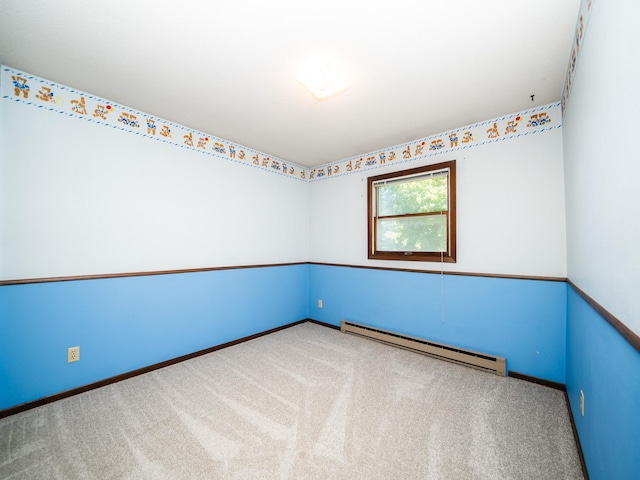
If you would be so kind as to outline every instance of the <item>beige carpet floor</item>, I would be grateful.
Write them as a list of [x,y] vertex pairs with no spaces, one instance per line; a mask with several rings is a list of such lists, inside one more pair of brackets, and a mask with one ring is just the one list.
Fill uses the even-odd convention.
[[254,340],[0,420],[0,479],[399,479],[583,479],[563,392],[511,378],[504,378],[349,335],[310,323],[304,323]]

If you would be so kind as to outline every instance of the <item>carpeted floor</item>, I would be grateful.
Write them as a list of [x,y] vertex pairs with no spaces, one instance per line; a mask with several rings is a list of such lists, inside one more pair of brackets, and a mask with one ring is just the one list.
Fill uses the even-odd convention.
[[511,378],[504,378],[341,333],[325,327],[306,323],[254,340],[0,420],[0,479],[387,479],[583,479],[563,392]]

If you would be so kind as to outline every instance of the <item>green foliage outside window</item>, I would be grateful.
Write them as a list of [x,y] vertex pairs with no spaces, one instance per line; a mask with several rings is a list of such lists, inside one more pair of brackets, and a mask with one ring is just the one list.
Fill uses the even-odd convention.
[[401,183],[394,183],[387,185],[378,186],[378,217],[384,216],[447,211],[448,193],[447,176],[441,175],[432,177],[422,178]]
[[419,178],[401,183],[394,183],[378,186],[378,217],[393,217],[389,218],[377,218],[377,250],[389,251],[437,252],[446,251],[447,243],[447,215],[409,216],[396,217],[400,215],[410,215],[439,212],[446,212],[448,203],[448,185],[447,176],[443,175]]

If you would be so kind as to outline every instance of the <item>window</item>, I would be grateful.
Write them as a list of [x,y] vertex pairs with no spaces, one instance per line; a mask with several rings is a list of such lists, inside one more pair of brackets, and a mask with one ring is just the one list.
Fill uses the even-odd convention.
[[368,258],[375,259],[456,262],[456,227],[455,160],[448,162],[380,175],[368,178],[368,239],[369,251]]

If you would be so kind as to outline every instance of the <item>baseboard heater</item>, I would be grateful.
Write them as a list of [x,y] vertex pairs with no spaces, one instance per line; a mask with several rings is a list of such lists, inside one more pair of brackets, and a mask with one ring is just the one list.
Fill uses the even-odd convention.
[[486,354],[463,349],[405,335],[395,333],[372,327],[349,322],[342,320],[341,325],[341,331],[347,333],[363,337],[440,359],[460,364],[502,376],[506,376],[506,358]]

